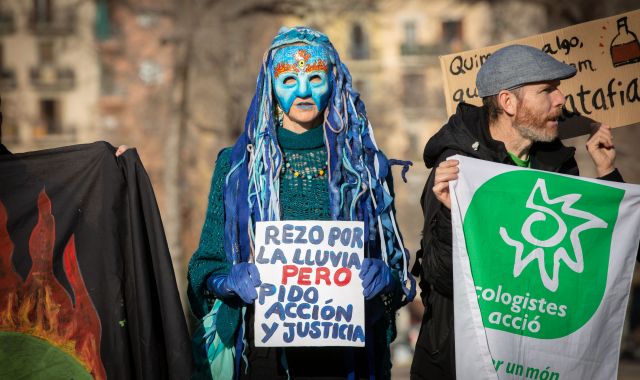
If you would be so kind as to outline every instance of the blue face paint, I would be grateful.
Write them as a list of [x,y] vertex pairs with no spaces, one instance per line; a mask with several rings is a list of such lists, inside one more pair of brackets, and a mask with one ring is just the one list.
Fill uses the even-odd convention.
[[332,65],[325,49],[318,46],[303,45],[299,46],[286,46],[279,49],[275,52],[272,63],[273,71],[273,85],[278,102],[285,113],[288,113],[293,103],[296,98],[311,98],[320,112],[327,106],[331,94],[332,72]]

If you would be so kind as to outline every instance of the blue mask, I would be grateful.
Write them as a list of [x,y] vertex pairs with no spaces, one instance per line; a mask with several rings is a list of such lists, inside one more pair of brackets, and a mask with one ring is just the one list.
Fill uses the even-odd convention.
[[296,98],[311,98],[320,112],[326,108],[331,94],[332,86],[332,64],[326,51],[323,47],[308,45],[286,46],[279,49],[275,52],[272,63],[273,85],[278,102],[285,113],[288,113],[293,103]]

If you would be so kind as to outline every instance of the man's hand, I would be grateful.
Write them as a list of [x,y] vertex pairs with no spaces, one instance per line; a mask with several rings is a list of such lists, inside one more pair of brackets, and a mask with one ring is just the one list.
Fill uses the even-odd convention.
[[459,167],[458,169],[459,160],[447,160],[440,163],[440,164],[435,170],[434,186],[432,190],[436,198],[444,205],[451,210],[451,201],[449,189],[449,181],[456,180],[458,177]]
[[586,144],[586,147],[596,167],[598,177],[602,177],[614,171],[615,167],[615,162],[616,152],[613,142],[613,138],[610,127],[606,124],[592,123],[591,126],[592,130],[591,135]]

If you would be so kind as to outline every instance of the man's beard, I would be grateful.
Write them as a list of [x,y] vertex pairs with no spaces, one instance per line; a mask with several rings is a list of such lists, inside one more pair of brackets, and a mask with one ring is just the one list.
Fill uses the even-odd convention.
[[533,112],[530,107],[525,106],[523,102],[519,102],[518,108],[514,126],[521,136],[533,141],[544,142],[550,142],[557,138],[558,134],[557,126],[556,128],[547,127],[546,124],[549,121],[555,121],[561,114],[561,110],[558,110],[550,115],[540,115]]

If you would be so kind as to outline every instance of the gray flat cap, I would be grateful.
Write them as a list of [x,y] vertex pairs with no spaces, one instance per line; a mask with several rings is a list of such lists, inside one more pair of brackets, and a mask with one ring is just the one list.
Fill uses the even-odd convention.
[[528,83],[565,79],[573,76],[577,73],[575,68],[559,61],[538,49],[527,45],[511,45],[495,51],[482,65],[476,77],[476,85],[480,98],[498,94],[502,90],[513,89]]

